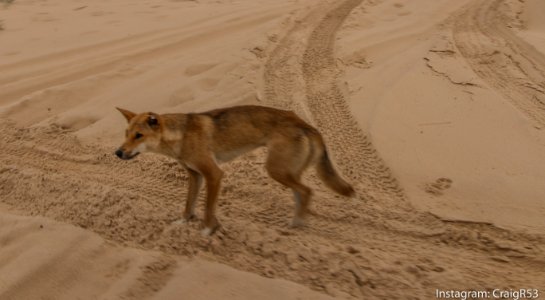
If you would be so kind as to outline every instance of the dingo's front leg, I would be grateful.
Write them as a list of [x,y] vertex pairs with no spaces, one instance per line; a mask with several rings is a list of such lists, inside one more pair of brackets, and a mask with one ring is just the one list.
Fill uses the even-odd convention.
[[217,198],[219,192],[221,179],[223,175],[223,171],[215,164],[210,164],[202,173],[206,179],[207,187],[207,198],[205,212],[204,224],[204,228],[201,232],[205,237],[211,234],[219,227],[219,223],[215,215],[216,204]]
[[202,175],[198,172],[194,170],[187,168],[187,170],[189,177],[189,185],[184,213],[183,214],[183,218],[185,221],[189,221],[195,217],[194,211],[195,205],[200,189],[202,185]]

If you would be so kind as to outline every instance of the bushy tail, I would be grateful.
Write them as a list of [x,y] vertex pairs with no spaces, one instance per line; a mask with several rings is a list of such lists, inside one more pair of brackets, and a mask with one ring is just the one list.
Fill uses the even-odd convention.
[[336,171],[333,166],[329,158],[327,151],[324,147],[321,157],[317,164],[317,171],[318,175],[323,182],[330,188],[334,191],[344,196],[353,196],[355,193],[353,187],[342,178],[340,176]]

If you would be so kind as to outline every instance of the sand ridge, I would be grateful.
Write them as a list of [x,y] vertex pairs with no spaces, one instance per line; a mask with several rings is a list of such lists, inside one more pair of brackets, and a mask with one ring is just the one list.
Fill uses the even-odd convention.
[[541,108],[538,99],[542,97],[540,73],[543,49],[527,43],[518,36],[527,37],[526,23],[533,24],[532,19],[521,14],[527,7],[526,3],[514,1],[435,2],[413,1],[394,4],[385,2],[355,10],[345,23],[338,45],[338,56],[345,69],[351,110],[373,144],[394,173],[413,205],[444,218],[492,223],[503,228],[522,229],[538,233],[544,229],[542,200],[545,194],[542,183],[544,163],[542,131],[538,121],[531,115],[539,116]]
[[72,299],[76,298],[93,299],[179,299],[181,294],[186,299],[223,299],[226,295],[238,299],[254,299],[258,297],[264,299],[330,299],[326,296],[293,283],[282,280],[274,280],[235,270],[224,265],[193,259],[189,260],[170,256],[160,252],[124,248],[104,240],[97,235],[73,226],[59,223],[40,217],[24,217],[1,214],[0,240],[3,248],[1,258],[3,274],[0,278],[2,294],[2,299]]
[[[250,3],[245,1],[165,1],[158,3],[113,1],[75,10],[90,13],[80,20],[113,18],[121,24],[103,37],[96,35],[82,44],[67,31],[52,36],[65,44],[59,50],[43,42],[44,51],[16,53],[16,46],[41,42],[12,33],[8,26],[17,24],[15,18],[6,18],[6,38],[14,41],[0,62],[0,100],[3,119],[0,123],[0,200],[11,212],[33,216],[43,216],[75,225],[98,234],[101,238],[80,229],[73,239],[92,240],[89,244],[65,243],[54,244],[61,253],[84,253],[83,258],[74,258],[77,262],[107,269],[121,259],[130,259],[117,276],[130,278],[109,283],[118,286],[113,294],[99,271],[75,276],[74,285],[50,289],[74,272],[73,268],[46,257],[37,262],[53,274],[45,281],[28,280],[42,275],[30,264],[7,285],[0,285],[0,296],[10,296],[30,290],[65,299],[91,289],[104,298],[173,298],[192,289],[178,283],[189,281],[206,296],[257,297],[243,284],[254,280],[262,293],[273,298],[283,291],[314,299],[318,292],[343,299],[430,298],[436,288],[473,289],[543,287],[545,241],[539,217],[544,207],[536,200],[542,191],[530,181],[509,180],[507,195],[483,218],[478,210],[496,200],[497,177],[486,178],[451,159],[441,146],[454,142],[463,129],[498,127],[496,116],[507,122],[497,139],[519,133],[520,149],[540,146],[539,112],[529,100],[525,83],[539,93],[540,73],[522,76],[518,73],[486,74],[491,71],[473,61],[480,50],[479,35],[513,44],[509,48],[526,54],[521,59],[539,67],[541,54],[507,29],[496,32],[477,26],[482,22],[503,28],[496,18],[523,9],[511,1],[390,1],[386,0],[302,1],[258,1]],[[112,152],[122,139],[124,120],[112,107],[121,106],[137,111],[196,111],[242,103],[263,104],[295,111],[322,131],[337,166],[359,192],[353,200],[335,196],[310,172],[304,178],[315,191],[309,226],[297,230],[288,227],[294,208],[290,192],[270,179],[263,168],[265,153],[259,150],[222,166],[226,173],[217,212],[223,228],[209,239],[199,235],[199,223],[178,224],[187,187],[187,176],[176,162],[153,155],[143,155],[132,161],[119,161]],[[522,162],[519,156],[505,160],[507,173],[539,180],[541,159],[537,147]],[[3,236],[22,250],[33,239],[17,238],[16,223],[35,228],[36,219],[6,216]],[[458,108],[475,111],[479,122],[469,119],[465,128],[451,118],[465,115],[439,114],[435,111],[458,112],[451,102],[435,102],[426,93],[460,98]],[[42,16],[40,9],[81,8],[68,2],[45,2],[42,7],[23,1],[4,10]],[[146,28],[127,37],[122,33],[135,21],[119,8],[138,14]],[[512,199],[526,195],[518,213],[503,219],[493,212],[512,209]],[[213,276],[234,278],[233,284],[201,285]],[[20,263],[24,257],[12,250],[0,260]],[[479,153],[485,149],[459,143],[456,150]],[[522,163],[534,162],[533,174],[517,173]],[[417,146],[426,154],[416,166],[412,151]],[[228,267],[290,282],[269,281]],[[0,264],[0,274],[9,274],[12,269]],[[501,65],[512,71],[517,60]],[[45,23],[69,22],[74,20],[59,18]],[[482,137],[468,134],[476,146]],[[534,212],[522,222],[517,215]],[[480,164],[489,163],[484,154],[479,155]],[[467,183],[472,179],[479,183],[480,190]],[[264,287],[278,283],[278,290],[268,290]],[[469,28],[463,26],[476,19],[478,24]],[[411,105],[393,100],[423,102]],[[202,194],[196,212],[202,212]],[[185,20],[170,11],[189,16]],[[492,8],[493,15],[482,14]],[[501,55],[515,57],[510,51]]]

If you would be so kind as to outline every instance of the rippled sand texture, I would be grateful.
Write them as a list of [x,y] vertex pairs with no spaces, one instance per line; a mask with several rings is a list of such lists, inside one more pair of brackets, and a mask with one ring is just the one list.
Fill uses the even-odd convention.
[[[545,2],[538,0],[313,0],[87,1],[18,0],[0,6],[0,299],[181,299],[268,299],[427,299],[435,297],[435,289],[485,290],[545,287],[545,74]],[[258,104],[293,110],[321,131],[338,170],[355,186],[358,196],[346,200],[327,189],[310,171],[304,179],[315,191],[307,227],[289,228],[294,205],[290,192],[268,177],[264,168],[265,151],[258,150],[221,166],[225,171],[217,214],[223,228],[210,238],[200,236],[198,221],[179,225],[187,187],[187,175],[176,162],[149,153],[131,161],[120,161],[112,153],[122,141],[126,123],[114,106],[141,112],[193,112],[241,104]],[[202,216],[203,194],[196,210]]]

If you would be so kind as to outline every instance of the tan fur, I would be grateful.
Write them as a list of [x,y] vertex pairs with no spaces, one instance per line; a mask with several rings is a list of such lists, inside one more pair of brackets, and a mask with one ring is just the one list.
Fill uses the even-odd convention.
[[295,217],[292,224],[296,226],[302,224],[306,214],[311,195],[311,189],[301,183],[301,176],[304,170],[315,163],[320,178],[332,189],[342,195],[349,196],[354,194],[353,188],[337,174],[329,158],[322,137],[319,132],[292,112],[259,106],[238,106],[201,113],[181,114],[163,114],[147,113],[137,114],[117,108],[125,117],[129,124],[126,133],[126,140],[116,153],[121,159],[130,159],[138,155],[141,149],[169,156],[177,160],[187,169],[189,176],[189,188],[183,219],[188,220],[194,217],[194,208],[198,193],[204,178],[207,188],[206,209],[204,219],[205,233],[212,233],[219,225],[215,215],[216,202],[223,173],[217,163],[227,161],[255,148],[263,146],[268,147],[268,156],[266,166],[269,175],[278,182],[292,189],[296,203]]

